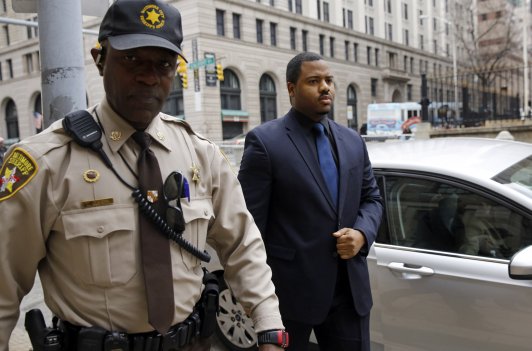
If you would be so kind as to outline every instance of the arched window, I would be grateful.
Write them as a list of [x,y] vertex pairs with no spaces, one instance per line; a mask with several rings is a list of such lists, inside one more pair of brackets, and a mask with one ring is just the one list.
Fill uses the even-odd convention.
[[261,123],[271,120],[275,119],[277,117],[276,102],[276,93],[275,84],[272,78],[267,74],[263,74],[259,82],[260,98]]
[[229,139],[241,134],[243,134],[243,123],[239,118],[245,114],[242,114],[240,82],[236,74],[231,69],[224,69],[224,80],[220,82],[221,105],[222,113],[222,127],[223,139]]
[[42,94],[38,93],[35,99],[33,110],[34,123],[35,131],[36,133],[40,133],[44,128],[44,123],[42,113],[42,106],[41,95]]
[[166,100],[162,110],[162,112],[173,116],[184,116],[184,104],[183,91],[181,79],[179,75],[176,75],[173,84],[173,88]]
[[42,94],[38,93],[35,100],[34,107],[34,111],[42,114],[42,100],[41,95]]
[[238,78],[234,72],[229,69],[224,69],[224,80],[220,82],[221,104],[222,109],[227,110],[241,110],[241,94],[240,83]]
[[16,106],[13,100],[10,99],[7,103],[6,108],[6,115],[7,137],[9,138],[19,138],[19,134],[18,115]]
[[348,127],[349,127],[355,130],[358,130],[358,123],[357,100],[356,89],[351,85],[350,84],[347,90],[347,113]]
[[[395,90],[392,95],[392,102],[402,102],[402,96],[400,91],[399,90]],[[436,89],[435,91],[437,91]]]

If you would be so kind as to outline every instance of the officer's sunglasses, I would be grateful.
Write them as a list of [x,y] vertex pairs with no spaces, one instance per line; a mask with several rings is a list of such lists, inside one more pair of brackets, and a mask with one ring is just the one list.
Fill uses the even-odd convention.
[[[185,230],[185,222],[181,206],[180,198],[185,197],[187,181],[185,177],[179,172],[172,172],[165,180],[163,188],[164,197],[167,203],[166,218],[167,224],[175,231],[180,234]],[[176,206],[173,205],[169,202],[176,200]]]

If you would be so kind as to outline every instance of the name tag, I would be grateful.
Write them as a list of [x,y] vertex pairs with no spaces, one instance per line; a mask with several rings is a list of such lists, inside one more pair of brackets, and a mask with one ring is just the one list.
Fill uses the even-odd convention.
[[112,198],[105,198],[103,199],[99,199],[88,201],[82,201],[81,203],[81,207],[84,208],[88,208],[104,206],[110,205],[114,203],[114,199]]

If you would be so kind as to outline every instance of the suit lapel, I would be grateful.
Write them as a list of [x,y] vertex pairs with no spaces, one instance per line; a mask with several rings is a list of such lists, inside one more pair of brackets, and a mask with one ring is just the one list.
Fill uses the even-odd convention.
[[287,131],[287,135],[297,149],[300,156],[304,161],[318,186],[323,196],[327,201],[332,210],[336,213],[336,206],[333,204],[332,199],[322,175],[318,160],[314,155],[314,149],[310,149],[316,146],[309,143],[301,127],[293,114],[293,109],[285,117],[285,126]]

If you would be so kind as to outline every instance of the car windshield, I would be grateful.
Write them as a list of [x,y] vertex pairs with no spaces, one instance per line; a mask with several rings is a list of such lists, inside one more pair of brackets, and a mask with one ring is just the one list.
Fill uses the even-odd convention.
[[532,198],[532,156],[528,156],[528,157],[501,172],[492,179],[502,184],[506,184]]

